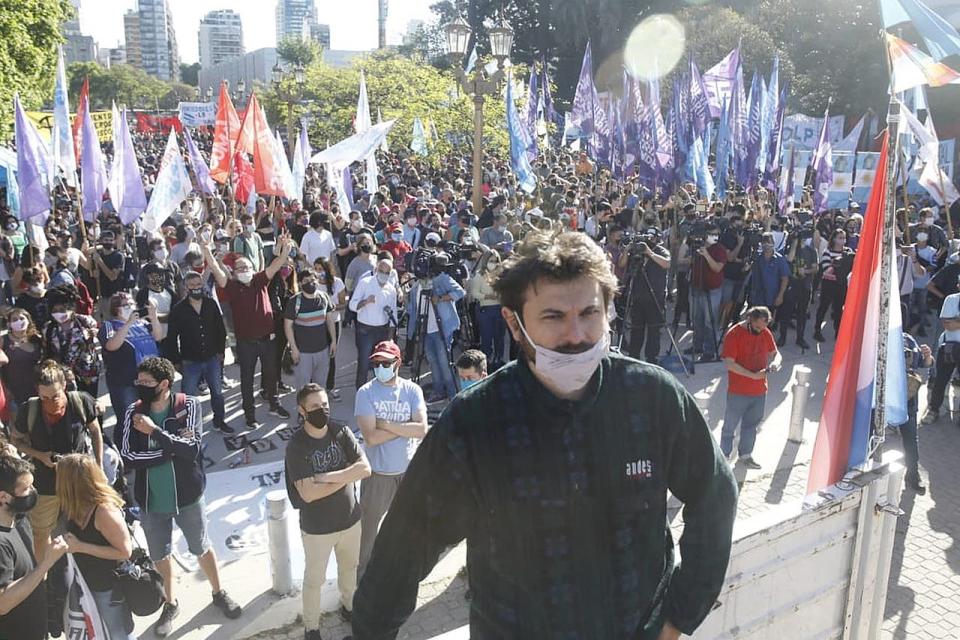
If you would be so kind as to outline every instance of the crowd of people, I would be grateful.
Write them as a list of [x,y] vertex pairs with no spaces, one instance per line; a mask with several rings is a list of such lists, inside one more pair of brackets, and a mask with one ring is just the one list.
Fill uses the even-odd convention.
[[[170,557],[174,521],[211,584],[212,602],[230,619],[242,613],[220,583],[217,558],[205,531],[202,394],[210,394],[210,429],[226,435],[262,428],[260,408],[299,427],[285,454],[287,491],[299,517],[306,562],[302,607],[308,640],[319,638],[321,588],[331,550],[337,555],[342,616],[351,619],[359,579],[372,572],[356,596],[366,618],[353,624],[363,638],[394,623],[408,602],[386,605],[384,595],[437,559],[433,553],[467,535],[479,494],[503,490],[464,471],[466,458],[491,466],[500,447],[527,455],[533,431],[507,432],[502,443],[479,443],[462,430],[463,406],[488,397],[497,416],[528,395],[554,410],[567,411],[530,387],[535,378],[556,398],[579,398],[611,344],[635,359],[661,365],[668,356],[726,363],[730,384],[720,448],[701,447],[681,464],[708,460],[715,449],[732,462],[737,428],[741,464],[758,469],[751,455],[766,391],[766,373],[777,370],[789,333],[804,351],[837,335],[863,219],[857,204],[813,216],[809,191],[791,211],[780,212],[771,193],[735,191],[723,201],[708,201],[689,183],[668,197],[655,197],[635,179],[617,180],[583,154],[545,150],[534,164],[541,185],[532,199],[519,189],[506,161],[489,157],[483,166],[483,209],[473,210],[468,161],[455,155],[434,163],[397,154],[379,154],[380,188],[349,193],[350,211],[318,167],[310,167],[302,199],[259,198],[251,209],[224,196],[192,196],[153,233],[121,222],[107,198],[99,215],[81,222],[69,190],[58,194],[42,238],[32,237],[10,211],[0,214],[0,286],[5,322],[0,363],[4,431],[0,459],[0,622],[21,639],[47,637],[47,604],[57,593],[42,580],[66,552],[74,553],[112,638],[132,637],[131,611],[112,595],[112,572],[132,555],[124,509],[136,506],[150,556],[164,579],[164,602],[154,631],[166,637],[179,611]],[[914,345],[911,372],[935,368],[924,423],[936,420],[946,386],[960,358],[949,346],[960,343],[960,261],[934,208],[907,206],[900,213],[898,269],[905,326],[919,337],[937,333],[930,312],[943,316],[947,350]],[[580,629],[576,615],[553,608],[557,619],[518,623],[505,583],[498,583],[508,559],[550,572],[520,541],[505,551],[484,547],[470,578],[477,605],[492,613],[484,637]],[[575,283],[584,276],[600,282],[601,298],[582,295],[584,314],[601,314],[605,321],[580,334],[564,334],[566,299],[536,282]],[[337,354],[342,335],[351,330],[357,353],[353,430],[330,421],[330,403],[339,401]],[[709,484],[669,487],[684,501],[714,496],[716,532],[728,526],[729,470],[723,465]],[[515,468],[510,494],[483,495],[505,519],[521,517],[504,502],[516,491],[524,503],[544,490],[538,511],[549,501],[543,477],[524,479]],[[710,606],[684,611],[677,596],[666,611],[631,623],[694,629]],[[679,384],[616,359],[612,371],[632,383],[651,375],[671,393],[664,416],[689,402]],[[136,146],[148,189],[155,180],[164,138],[137,135]],[[223,390],[238,384],[224,375],[230,351],[239,369],[243,421],[227,421]],[[413,456],[428,430],[428,406],[454,402],[427,452]],[[908,484],[920,491],[914,398]],[[718,564],[702,558],[713,580],[693,590],[691,574],[680,581],[707,602]],[[639,466],[666,464],[653,454],[631,450]],[[541,515],[558,528],[571,499],[565,508]],[[536,317],[524,306],[532,295],[545,305]],[[417,540],[416,517],[435,527]],[[101,425],[111,411],[117,422],[109,434]],[[691,417],[690,432],[702,438],[704,426]],[[383,515],[387,541],[375,543]],[[502,368],[497,384],[481,382]],[[196,138],[207,154],[209,135]]]

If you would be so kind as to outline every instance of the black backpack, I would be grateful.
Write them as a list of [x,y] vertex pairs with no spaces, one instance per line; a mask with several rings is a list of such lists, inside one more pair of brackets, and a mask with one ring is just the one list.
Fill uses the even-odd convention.
[[136,546],[129,560],[125,561],[115,570],[116,582],[114,589],[117,593],[122,593],[132,613],[142,617],[151,615],[161,608],[165,600],[164,591],[164,580],[147,553],[136,541],[131,530],[130,535]]

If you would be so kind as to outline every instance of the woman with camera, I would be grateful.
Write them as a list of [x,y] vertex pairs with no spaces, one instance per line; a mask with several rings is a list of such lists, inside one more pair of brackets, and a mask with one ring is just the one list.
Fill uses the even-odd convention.
[[852,270],[854,252],[846,244],[847,236],[843,228],[837,228],[831,234],[827,248],[823,253],[820,260],[821,279],[820,302],[817,310],[814,331],[814,339],[819,342],[824,342],[825,338],[822,333],[822,324],[828,310],[832,310],[832,317],[835,336],[839,329],[847,288],[847,278]]
[[122,562],[130,558],[132,551],[131,537],[127,528],[122,510],[123,500],[109,484],[103,471],[91,456],[80,454],[70,454],[60,458],[57,464],[56,493],[61,509],[67,520],[64,539],[96,603],[99,615],[111,640],[134,640],[134,625],[130,610],[121,593],[115,593],[116,576],[115,571]]

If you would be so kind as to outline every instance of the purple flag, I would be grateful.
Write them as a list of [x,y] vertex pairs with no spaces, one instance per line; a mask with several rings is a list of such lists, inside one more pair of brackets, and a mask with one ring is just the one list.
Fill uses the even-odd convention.
[[[742,73],[738,73],[732,87],[729,105],[729,118],[731,153],[734,159],[733,169],[736,175],[739,159],[746,155],[746,138],[745,133],[747,117],[745,99],[741,96],[745,93],[742,81]],[[734,175],[738,182],[738,176]]]
[[785,114],[786,101],[789,94],[789,85],[785,84],[780,94],[776,116],[770,134],[764,176],[763,186],[769,189],[777,188],[777,174],[780,170],[782,141],[782,132]]
[[832,153],[832,147],[830,135],[829,107],[825,113],[820,137],[812,161],[812,167],[815,174],[813,195],[814,215],[818,214],[826,210],[829,190],[833,180]]
[[720,116],[721,108],[724,99],[730,101],[734,83],[740,67],[740,45],[716,65],[704,73],[703,77],[711,118],[716,118]]
[[707,93],[705,83],[695,62],[691,58],[690,63],[689,105],[690,117],[692,122],[694,135],[699,136],[703,135],[710,120],[710,113]]
[[572,107],[569,116],[570,123],[579,128],[582,136],[588,138],[588,151],[597,157],[597,147],[601,144],[608,133],[609,129],[604,112],[600,104],[592,75],[592,54],[591,45],[588,40],[585,51],[579,79]]
[[147,207],[147,200],[143,185],[141,174],[130,135],[127,117],[128,112],[124,109],[119,118],[118,129],[115,134],[114,147],[114,159],[112,167],[112,172],[108,186],[112,203],[118,214],[123,224],[130,224],[138,219]]
[[753,189],[757,183],[757,161],[760,153],[761,141],[763,91],[759,75],[755,73],[752,80],[747,121],[743,137],[743,146],[745,153],[737,158],[737,182],[746,189]]
[[210,174],[209,167],[196,147],[186,126],[184,129],[184,136],[190,159],[196,177],[198,189],[202,194],[213,195],[217,192]]
[[540,83],[542,94],[542,100],[545,117],[548,122],[557,123],[557,114],[554,108],[550,88],[548,70],[545,57],[541,57],[541,76]]
[[15,141],[17,149],[17,180],[20,205],[20,220],[32,221],[38,224],[45,224],[51,208],[51,198],[45,182],[49,179],[52,166],[49,154],[33,125],[26,116],[19,101],[19,96],[14,97],[15,118]]
[[98,136],[90,115],[89,103],[87,99],[83,107],[81,164],[83,201],[81,205],[85,220],[92,221],[96,218],[102,207],[103,195],[107,188],[108,183]]
[[639,124],[639,139],[637,147],[638,155],[638,174],[642,183],[652,191],[657,181],[658,169],[658,164],[656,150],[656,128],[652,104],[644,110],[643,120]]

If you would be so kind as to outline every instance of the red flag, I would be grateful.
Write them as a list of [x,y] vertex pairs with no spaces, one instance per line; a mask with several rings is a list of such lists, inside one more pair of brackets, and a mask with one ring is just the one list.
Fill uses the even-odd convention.
[[240,150],[249,155],[254,155],[254,142],[256,137],[255,122],[259,108],[252,108],[257,102],[255,93],[253,93],[244,112],[241,121],[242,123],[235,139],[236,149]]
[[254,188],[254,169],[245,156],[238,148],[234,155],[233,180],[235,198],[238,202],[247,203]]
[[864,217],[864,222],[832,361],[808,478],[807,494],[811,494],[840,480],[849,469],[865,462],[872,425],[872,412],[878,342],[887,339],[886,329],[879,327],[881,252],[889,249],[882,242],[886,203],[888,138],[885,133],[874,183]]
[[220,89],[210,166],[210,174],[213,179],[224,185],[229,179],[231,159],[234,152],[234,147],[233,143],[240,128],[240,122],[224,82]]
[[84,115],[87,109],[87,105],[89,100],[89,80],[86,76],[83,81],[79,98],[77,110],[72,126],[75,157],[79,159],[81,145],[80,141],[82,136],[82,124]]
[[249,120],[253,121],[253,133],[254,183],[258,194],[284,197],[286,193],[276,166],[274,154],[274,140],[264,112],[260,106],[255,92],[251,97],[247,110]]

